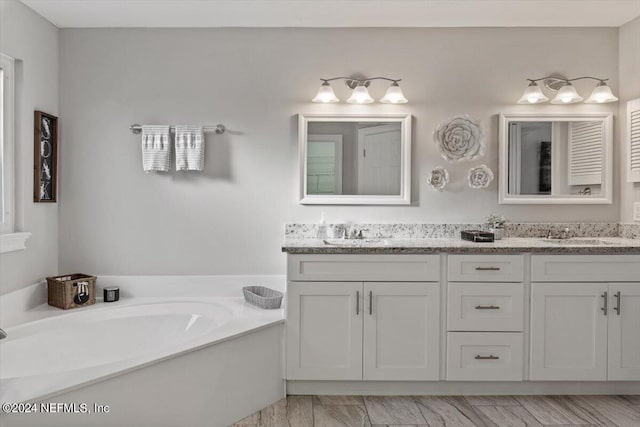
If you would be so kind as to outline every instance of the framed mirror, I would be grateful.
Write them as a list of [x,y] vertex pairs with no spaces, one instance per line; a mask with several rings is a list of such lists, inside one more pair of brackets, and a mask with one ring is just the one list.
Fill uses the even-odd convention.
[[410,204],[411,164],[411,116],[407,114],[363,115],[342,115],[299,114],[300,204],[334,204],[367,205]]
[[499,130],[499,204],[612,204],[612,113],[584,113],[582,114],[500,114]]

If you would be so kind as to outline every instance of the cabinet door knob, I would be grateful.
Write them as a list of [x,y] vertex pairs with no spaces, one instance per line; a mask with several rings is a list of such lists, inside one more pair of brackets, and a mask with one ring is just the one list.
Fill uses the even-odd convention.
[[615,293],[614,296],[616,299],[616,306],[615,304],[614,309],[619,317],[621,314],[621,292],[619,291]]
[[601,296],[603,299],[603,307],[601,307],[601,309],[604,313],[605,316],[608,315],[608,293],[606,290]]
[[499,358],[500,357],[492,355],[486,356],[476,355],[474,358],[477,360],[498,360]]
[[480,271],[500,271],[500,267],[483,267],[477,266],[479,267],[475,267],[475,270]]
[[497,310],[501,308],[499,306],[491,305],[476,305],[475,308],[477,310]]

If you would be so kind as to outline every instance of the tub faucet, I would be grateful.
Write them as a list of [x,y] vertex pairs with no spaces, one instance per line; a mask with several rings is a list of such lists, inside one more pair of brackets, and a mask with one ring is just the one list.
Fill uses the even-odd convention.
[[0,327],[0,339],[3,339],[7,337],[7,333],[2,329]]

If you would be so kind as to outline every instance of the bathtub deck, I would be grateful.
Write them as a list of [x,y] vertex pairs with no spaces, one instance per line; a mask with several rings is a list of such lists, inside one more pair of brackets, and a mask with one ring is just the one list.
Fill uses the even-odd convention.
[[397,425],[430,427],[441,426],[472,427],[505,427],[524,426],[539,427],[557,425],[605,425],[613,427],[631,427],[640,426],[640,395],[632,396],[419,396],[404,397],[364,396],[290,396],[236,423],[232,427],[252,427],[288,425],[302,427],[337,427],[390,426]]

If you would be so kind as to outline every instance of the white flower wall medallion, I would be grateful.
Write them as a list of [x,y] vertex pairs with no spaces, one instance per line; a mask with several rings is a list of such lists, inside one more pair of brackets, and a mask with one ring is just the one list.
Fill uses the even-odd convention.
[[443,158],[452,163],[467,161],[471,161],[484,155],[485,151],[484,133],[481,127],[481,123],[467,115],[463,114],[454,117],[447,122],[443,123],[436,128],[433,133],[434,141],[437,145]]
[[480,189],[487,188],[494,178],[494,175],[491,169],[485,165],[481,165],[470,169],[468,175],[468,184],[470,188],[475,189]]
[[435,167],[430,173],[428,177],[428,182],[432,188],[438,191],[442,191],[445,188],[449,181],[449,175],[447,170],[441,167]]

